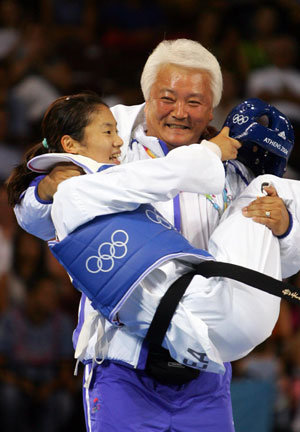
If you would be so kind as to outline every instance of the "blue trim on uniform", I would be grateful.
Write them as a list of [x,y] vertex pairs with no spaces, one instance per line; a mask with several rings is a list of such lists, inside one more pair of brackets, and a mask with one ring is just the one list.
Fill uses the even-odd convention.
[[24,191],[20,194],[19,200],[20,202],[23,198],[26,192],[26,190]]
[[174,220],[174,225],[177,231],[180,232],[181,232],[181,220],[180,201],[180,196],[178,193],[173,199]]
[[289,226],[287,230],[283,235],[277,236],[278,239],[282,239],[288,236],[290,233],[293,227],[293,219],[292,215],[288,209],[287,210],[289,217]]
[[[180,232],[181,232],[181,220],[180,201],[180,196],[178,193],[173,199],[174,220],[174,224],[177,231]],[[164,141],[163,141],[159,139],[160,140],[158,140],[161,147],[165,156],[169,153],[169,149]]]
[[79,309],[79,315],[78,322],[76,328],[73,333],[72,342],[73,340],[73,346],[76,351],[76,348],[80,332],[81,332],[84,323],[85,317],[85,306],[87,297],[86,296],[84,293],[82,293],[81,298]]
[[231,161],[228,161],[228,164],[231,164],[234,168],[237,175],[239,175],[246,185],[247,187],[249,184],[249,182],[238,167]]
[[107,164],[100,166],[97,171],[98,172],[100,172],[112,167],[117,166],[114,164]]
[[169,150],[165,142],[159,139],[160,140],[158,140],[161,147],[165,156],[169,153]]
[[134,142],[138,143],[137,139],[133,138],[130,143],[129,146],[131,150],[132,148],[133,143],[136,143]]
[[29,187],[34,186],[35,186],[47,175],[45,174],[41,175],[40,175],[36,177],[30,182]]
[[29,187],[34,186],[35,188],[34,192],[36,200],[42,204],[52,204],[53,202],[53,200],[44,200],[39,197],[38,192],[38,186],[40,182],[46,175],[39,175],[41,176],[37,176],[30,184]]

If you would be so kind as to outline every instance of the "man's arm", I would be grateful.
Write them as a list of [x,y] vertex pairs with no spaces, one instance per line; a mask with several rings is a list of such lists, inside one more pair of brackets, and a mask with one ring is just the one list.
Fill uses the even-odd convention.
[[[261,196],[252,202],[243,209],[244,216],[251,218],[256,222],[263,224],[272,230],[273,234],[279,238],[280,251],[282,267],[282,275],[284,279],[298,272],[300,268],[300,204],[299,200],[300,192],[300,181],[281,178],[271,175],[264,175],[256,178],[253,182],[264,183],[268,183],[272,186],[265,188],[269,195],[267,196]],[[269,216],[265,215],[267,211],[271,214]]]
[[70,179],[59,185],[58,190],[54,197],[54,203],[52,211],[53,220],[60,238],[72,231],[77,227],[99,215],[109,214],[133,210],[141,204],[170,200],[181,191],[203,193],[222,193],[225,181],[225,173],[220,158],[204,145],[195,144],[174,149],[165,157],[152,160],[143,160],[113,167],[102,172]]

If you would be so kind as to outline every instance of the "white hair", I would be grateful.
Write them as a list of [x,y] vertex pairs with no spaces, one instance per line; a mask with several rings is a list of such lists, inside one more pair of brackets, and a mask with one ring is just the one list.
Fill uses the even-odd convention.
[[159,69],[166,64],[172,64],[184,67],[193,68],[203,70],[208,72],[211,78],[211,88],[213,96],[213,107],[216,107],[219,103],[222,95],[223,81],[220,66],[215,56],[198,42],[187,39],[178,39],[176,40],[165,40],[158,44],[158,45],[150,55],[145,64],[141,77],[141,87],[145,100],[149,99],[151,88],[156,79]]

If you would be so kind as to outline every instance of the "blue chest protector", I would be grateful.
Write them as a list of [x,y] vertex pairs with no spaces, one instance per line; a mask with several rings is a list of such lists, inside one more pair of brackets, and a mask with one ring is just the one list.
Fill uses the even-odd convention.
[[79,227],[60,242],[49,245],[53,254],[71,276],[73,285],[90,299],[94,308],[99,311],[110,321],[114,321],[116,314],[138,284],[153,270],[164,262],[174,258],[181,258],[190,259],[198,263],[204,260],[210,260],[214,259],[207,251],[194,248],[152,205],[141,205],[137,210],[96,217],[91,221]]

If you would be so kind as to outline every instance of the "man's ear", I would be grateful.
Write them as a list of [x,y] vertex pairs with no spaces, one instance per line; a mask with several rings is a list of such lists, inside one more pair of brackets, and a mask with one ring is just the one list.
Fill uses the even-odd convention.
[[77,154],[78,152],[79,143],[71,137],[68,135],[63,135],[61,138],[61,144],[63,148],[63,150],[67,153]]

